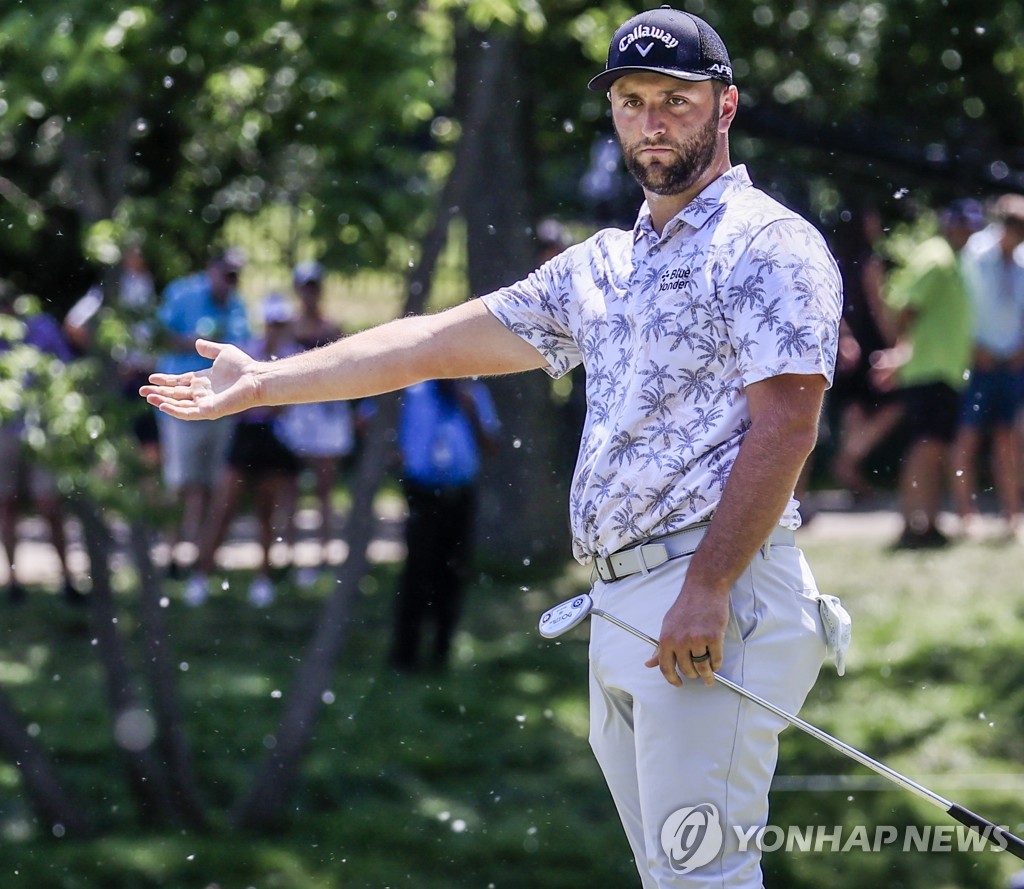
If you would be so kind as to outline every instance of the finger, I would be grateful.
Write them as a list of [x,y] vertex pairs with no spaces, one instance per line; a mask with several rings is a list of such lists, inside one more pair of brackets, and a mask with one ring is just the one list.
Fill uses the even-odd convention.
[[195,372],[188,372],[184,374],[151,373],[148,379],[150,383],[157,386],[163,386],[188,385],[193,377]]
[[663,655],[663,649],[660,644],[654,655],[649,660],[645,662],[645,666],[651,668],[658,667],[661,671],[665,679],[672,685],[677,686],[681,686],[683,682],[676,669],[676,661],[674,656],[669,652],[667,656]]
[[149,396],[154,395],[166,396],[174,390],[172,386],[159,385],[145,385],[139,388],[139,394],[143,397],[148,399]]
[[699,664],[694,662],[692,658],[688,647],[685,652],[678,659],[679,668],[688,679],[696,680],[701,678],[701,674],[699,670]]
[[147,396],[146,400],[151,405],[160,409],[166,406],[182,409],[187,408],[196,407],[195,403],[188,400],[170,398],[159,393],[154,393]]
[[714,661],[709,647],[705,648],[704,652],[695,656],[691,653],[691,663],[698,678],[702,680],[706,686],[714,683]]
[[197,339],[195,346],[197,353],[206,358],[215,359],[225,349],[225,344],[218,343],[202,339]]
[[[712,640],[706,645],[702,654],[691,655],[691,661],[698,676],[707,686],[714,685],[715,673],[721,667],[724,657],[724,648],[722,640]],[[689,651],[693,652],[700,649],[696,646]]]
[[175,401],[161,401],[158,403],[151,400],[150,403],[155,405],[161,412],[178,419],[188,420],[191,419],[201,419],[201,414],[199,408],[193,404],[189,404]]
[[182,402],[191,402],[195,401],[195,391],[187,385],[146,387],[147,390],[145,394],[148,400],[152,397],[157,397],[163,400],[172,400]]

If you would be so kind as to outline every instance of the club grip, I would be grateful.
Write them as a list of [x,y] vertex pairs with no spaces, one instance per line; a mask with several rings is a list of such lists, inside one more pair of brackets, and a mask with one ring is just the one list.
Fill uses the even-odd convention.
[[980,834],[996,845],[1004,849],[1024,861],[1024,840],[1005,829],[995,824],[967,809],[954,803],[947,811],[955,820]]

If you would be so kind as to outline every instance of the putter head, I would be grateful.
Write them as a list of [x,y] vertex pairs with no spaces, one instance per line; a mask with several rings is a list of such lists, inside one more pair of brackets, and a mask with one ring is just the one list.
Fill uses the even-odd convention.
[[593,607],[592,598],[587,594],[581,594],[548,610],[541,615],[538,628],[541,635],[546,638],[555,638],[562,635],[577,626],[588,617]]

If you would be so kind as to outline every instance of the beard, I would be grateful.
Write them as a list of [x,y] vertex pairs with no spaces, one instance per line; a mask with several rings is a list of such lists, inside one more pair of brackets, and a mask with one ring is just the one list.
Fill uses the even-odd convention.
[[[705,125],[688,139],[682,142],[674,142],[666,138],[653,140],[643,139],[628,146],[617,132],[625,163],[630,173],[646,191],[663,196],[678,194],[690,188],[708,168],[714,160],[718,141],[718,114],[712,113]],[[641,150],[652,147],[668,147],[677,151],[672,163],[651,162],[646,165],[639,158]]]

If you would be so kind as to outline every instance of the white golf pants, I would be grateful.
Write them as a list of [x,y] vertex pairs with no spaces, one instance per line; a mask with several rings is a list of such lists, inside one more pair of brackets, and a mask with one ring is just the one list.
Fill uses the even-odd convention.
[[[711,687],[687,679],[681,689],[668,684],[658,669],[643,666],[652,653],[650,645],[597,616],[591,622],[590,663],[591,706],[590,741],[609,786],[634,855],[644,889],[761,889],[760,855],[752,841],[742,853],[740,837],[768,822],[768,792],[777,761],[779,733],[787,723],[720,684]],[[826,653],[825,637],[818,609],[816,584],[799,548],[773,545],[767,553],[762,549],[731,591],[731,610],[721,674],[790,713],[797,714],[815,680]],[[597,580],[593,593],[595,605],[657,639],[664,615],[681,588],[690,559],[683,556],[645,575],[635,575],[609,584]],[[712,823],[717,815],[721,840]]]

